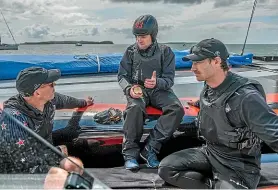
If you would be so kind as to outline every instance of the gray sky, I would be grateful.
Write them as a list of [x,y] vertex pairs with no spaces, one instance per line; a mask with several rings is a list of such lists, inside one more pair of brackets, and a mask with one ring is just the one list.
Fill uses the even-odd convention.
[[[158,41],[163,42],[195,42],[205,38],[213,37],[222,40],[226,43],[243,43],[251,13],[253,4],[253,0],[0,0],[0,6],[17,41],[17,42],[34,41],[63,40],[82,40],[97,41],[110,40],[116,43],[125,44],[134,43],[134,38],[131,27],[134,21],[137,17],[143,14],[152,14],[157,18],[159,25]],[[258,0],[257,6],[251,27],[247,43],[278,43],[278,0]],[[2,37],[2,41],[6,43],[13,43],[12,39],[4,22],[2,17],[0,17],[0,33]]]

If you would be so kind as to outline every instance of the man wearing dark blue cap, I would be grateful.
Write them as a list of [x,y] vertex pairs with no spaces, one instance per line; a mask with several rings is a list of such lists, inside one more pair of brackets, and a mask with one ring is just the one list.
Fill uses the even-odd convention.
[[158,172],[161,178],[170,184],[187,189],[206,189],[210,188],[219,189],[256,189],[260,179],[261,151],[261,140],[278,153],[278,118],[274,111],[267,105],[265,93],[262,85],[255,81],[238,75],[229,71],[227,62],[229,55],[227,48],[221,41],[212,38],[203,40],[191,48],[191,54],[183,58],[184,61],[193,60],[192,69],[198,81],[204,81],[205,85],[200,95],[200,111],[196,122],[199,130],[199,136],[205,140],[206,144],[200,148],[193,148],[180,151],[168,156],[161,161]]
[[[21,71],[16,78],[16,89],[18,90],[19,94],[12,97],[3,103],[3,111],[0,117],[0,123],[1,127],[0,134],[0,139],[1,143],[0,150],[0,173],[46,173],[50,166],[58,165],[61,160],[56,154],[32,137],[22,128],[15,121],[15,119],[33,130],[42,137],[51,143],[52,143],[52,130],[53,128],[55,109],[67,109],[92,105],[94,100],[90,97],[86,100],[78,99],[64,95],[55,92],[54,86],[56,81],[60,78],[61,74],[59,70],[53,69],[49,70],[39,67],[31,67]],[[67,155],[67,147],[63,145],[59,146],[60,150]]]

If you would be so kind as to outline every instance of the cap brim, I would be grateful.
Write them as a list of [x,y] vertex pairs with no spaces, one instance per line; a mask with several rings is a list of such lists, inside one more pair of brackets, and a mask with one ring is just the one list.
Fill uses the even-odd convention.
[[194,61],[201,61],[209,57],[207,57],[207,56],[199,54],[198,55],[196,54],[190,54],[182,58],[183,61],[191,61],[189,60]]
[[61,74],[60,70],[56,69],[52,69],[48,70],[48,77],[44,83],[47,84],[47,83],[51,83],[57,81],[61,76]]

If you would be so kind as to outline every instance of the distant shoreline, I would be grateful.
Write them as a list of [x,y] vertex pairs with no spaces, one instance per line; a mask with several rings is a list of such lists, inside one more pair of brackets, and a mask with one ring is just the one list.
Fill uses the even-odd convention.
[[50,44],[74,44],[78,43],[85,44],[115,44],[111,41],[102,41],[98,42],[94,41],[46,41],[42,42],[28,42],[20,43],[20,45],[35,45]]
[[[119,43],[114,44],[114,42],[112,41],[98,41],[100,42],[94,41],[43,41],[41,42],[26,42],[18,44],[20,45],[40,45],[57,44],[75,44],[79,43],[84,44],[105,44],[120,45],[130,45],[128,44],[123,44]],[[196,44],[199,42],[161,42],[159,43],[166,44],[180,44],[184,45],[189,44]],[[277,43],[271,43],[267,44],[259,43],[248,43],[245,45],[278,45]],[[226,45],[242,45],[244,44],[238,43],[226,43]]]

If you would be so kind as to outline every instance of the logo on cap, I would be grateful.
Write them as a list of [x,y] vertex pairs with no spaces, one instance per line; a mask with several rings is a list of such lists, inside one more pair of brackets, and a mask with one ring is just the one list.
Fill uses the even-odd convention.
[[42,84],[34,84],[34,90],[37,90],[41,85]]
[[137,23],[136,21],[135,27],[138,28],[143,28],[143,22],[139,21]]
[[218,51],[216,51],[215,54],[217,57],[220,57],[220,52]]

